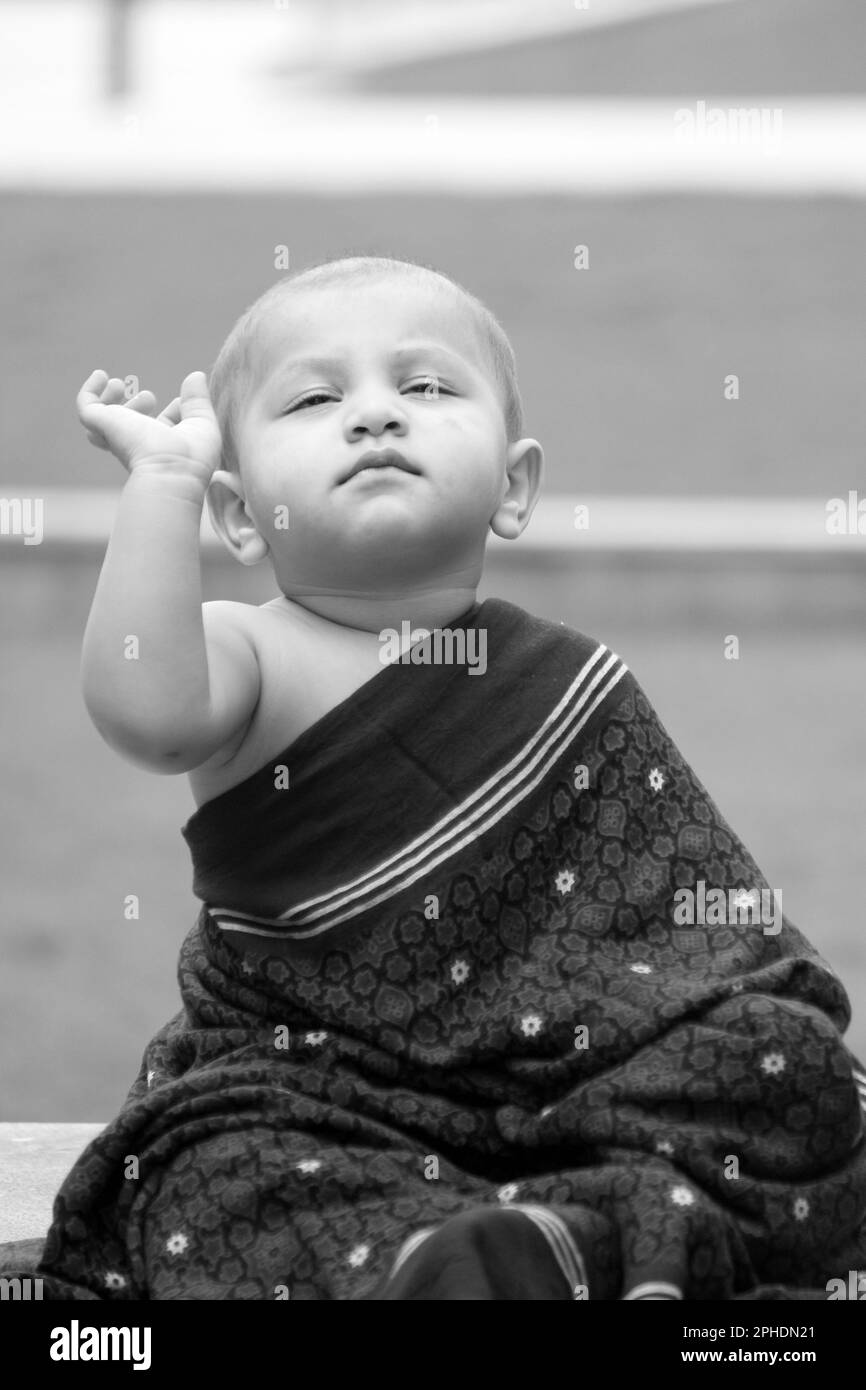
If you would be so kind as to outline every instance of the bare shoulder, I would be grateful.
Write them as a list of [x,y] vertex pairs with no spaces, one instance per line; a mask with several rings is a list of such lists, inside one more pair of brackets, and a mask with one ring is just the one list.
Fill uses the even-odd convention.
[[243,667],[251,651],[257,658],[258,697],[242,727],[238,727],[217,754],[190,774],[193,792],[199,805],[235,785],[290,747],[302,733],[381,670],[380,645],[376,634],[349,629],[320,617],[282,595],[259,606],[226,601],[204,605],[206,631],[216,667],[223,660],[230,668]]
[[252,635],[255,630],[256,616],[261,610],[255,605],[229,600],[210,600],[202,604],[203,618],[210,628],[216,631],[223,630],[231,630]]
[[232,600],[213,600],[202,604],[203,623],[212,675],[221,670],[239,674],[256,668],[255,691],[250,687],[237,705],[244,712],[230,735],[211,756],[190,771],[190,782],[198,802],[215,795],[243,775],[249,760],[258,757],[258,746],[273,716],[271,706],[291,708],[293,696],[293,669],[285,654],[294,645],[290,640],[296,624],[292,622],[291,605],[284,599],[275,599],[260,606]]
[[224,636],[227,642],[245,640],[259,657],[263,655],[263,648],[274,634],[275,622],[280,619],[285,623],[291,623],[291,606],[283,598],[258,605],[231,600],[212,600],[202,604],[202,615],[207,635],[219,639]]

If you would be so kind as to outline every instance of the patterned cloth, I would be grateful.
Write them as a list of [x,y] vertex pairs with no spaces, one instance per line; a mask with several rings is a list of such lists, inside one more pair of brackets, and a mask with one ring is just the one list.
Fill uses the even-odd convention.
[[121,1114],[85,1151],[60,1190],[41,1267],[46,1297],[115,1299],[662,1298],[701,1299],[823,1297],[827,1281],[866,1264],[865,1075],[842,1041],[850,1007],[839,979],[787,918],[770,919],[770,887],[672,742],[625,663],[599,642],[494,599],[473,606],[452,629],[487,644],[487,672],[432,660],[432,637],[380,672],[252,776],[199,808],[184,827],[203,909],[180,954],[181,1012],[153,1038]]

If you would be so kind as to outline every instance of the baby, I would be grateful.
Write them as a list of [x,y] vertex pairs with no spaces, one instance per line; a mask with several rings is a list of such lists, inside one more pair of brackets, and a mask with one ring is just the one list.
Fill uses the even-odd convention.
[[[490,311],[447,279],[413,264],[369,258],[321,266],[274,286],[235,326],[211,374],[219,425],[201,372],[186,377],[179,397],[155,419],[153,394],[142,390],[124,405],[124,383],[97,371],[84,383],[78,411],[92,438],[115,453],[130,472],[86,632],[82,668],[85,701],[97,728],[116,750],[158,772],[187,772],[199,805],[242,780],[381,670],[387,632],[441,628],[471,607],[481,578],[487,530],[516,539],[531,517],[540,486],[542,451],[536,440],[522,437],[522,413],[511,346]],[[200,510],[206,496],[215,528],[236,560],[249,566],[269,557],[281,595],[261,608],[229,601],[202,605],[197,571]],[[127,660],[127,633],[137,638],[137,658]]]
[[[842,984],[791,922],[761,919],[767,883],[665,731],[627,666],[602,643],[496,599],[476,601],[488,531],[513,541],[527,525],[539,494],[543,450],[524,430],[512,349],[488,309],[446,276],[406,261],[354,257],[320,265],[277,283],[235,325],[209,377],[193,372],[162,413],[146,390],[124,403],[123,383],[95,371],[78,397],[81,422],[129,471],[85,636],[82,673],[86,706],[104,739],[126,757],[158,773],[188,773],[197,809],[184,827],[202,908],[180,956],[183,1010],[152,1039],[124,1109],[82,1156],[60,1192],[40,1272],[50,1297],[191,1299],[698,1299],[824,1297],[828,1281],[866,1261],[863,1071],[841,1040],[850,1012]],[[240,564],[271,563],[280,595],[261,606],[200,600],[199,529],[206,498],[217,533]]]

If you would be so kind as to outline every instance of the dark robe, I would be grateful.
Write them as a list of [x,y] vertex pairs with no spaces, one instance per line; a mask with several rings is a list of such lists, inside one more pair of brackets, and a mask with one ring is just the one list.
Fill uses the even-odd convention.
[[184,827],[202,910],[180,953],[181,1012],[152,1039],[122,1112],[86,1150],[60,1189],[41,1266],[46,1297],[115,1299],[814,1298],[866,1261],[865,1076],[843,1041],[850,1006],[838,977],[788,919],[769,920],[769,884],[673,743],[625,663],[597,641],[492,598],[466,612],[451,629],[486,642],[487,670],[434,660],[433,637],[383,669],[253,775],[199,808]]

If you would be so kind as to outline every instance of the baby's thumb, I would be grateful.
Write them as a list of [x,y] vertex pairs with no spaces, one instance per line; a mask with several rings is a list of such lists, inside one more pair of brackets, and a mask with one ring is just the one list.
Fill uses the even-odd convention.
[[180,407],[182,419],[204,418],[215,422],[215,414],[208,389],[206,372],[194,371],[186,376],[181,384],[180,397]]

